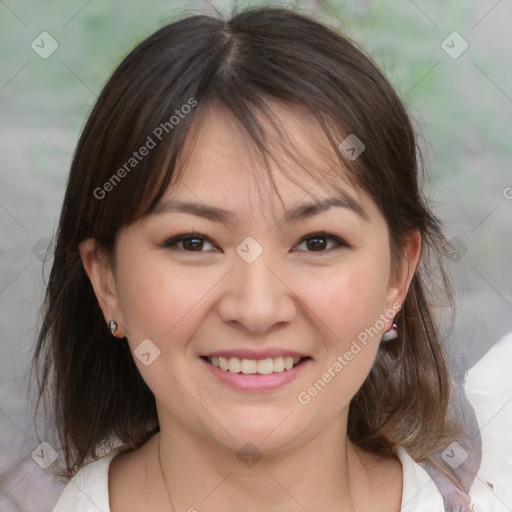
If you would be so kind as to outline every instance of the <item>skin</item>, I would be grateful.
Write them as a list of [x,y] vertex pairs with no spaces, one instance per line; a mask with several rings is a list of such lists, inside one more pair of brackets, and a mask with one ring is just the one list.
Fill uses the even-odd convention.
[[[279,222],[285,212],[299,204],[335,195],[312,176],[303,179],[304,190],[273,168],[273,175],[285,206],[280,203],[265,178],[264,165],[235,119],[220,107],[211,107],[199,125],[194,150],[187,161],[183,177],[165,196],[226,208],[239,216],[238,222],[225,224],[182,213],[165,213],[149,216],[120,230],[118,236],[113,267],[92,238],[80,243],[81,256],[107,322],[115,318],[119,325],[118,336],[126,336],[132,352],[147,337],[160,349],[160,356],[147,367],[134,358],[141,375],[155,395],[161,431],[137,451],[116,457],[111,464],[109,482],[111,510],[172,510],[158,459],[159,444],[163,469],[175,510],[230,511],[368,510],[399,511],[401,502],[402,470],[398,459],[385,459],[356,448],[347,437],[348,405],[372,368],[382,333],[391,327],[391,319],[307,406],[298,402],[297,395],[311,387],[364,330],[375,325],[378,318],[403,301],[420,257],[420,234],[414,233],[406,243],[402,265],[392,272],[387,223],[369,196],[345,183],[344,190],[365,210],[367,220],[348,208],[335,207],[292,225]],[[198,356],[216,350],[271,347],[299,351],[313,358],[297,378],[276,390],[256,393],[236,390],[216,380]],[[274,108],[296,147],[308,154],[312,167],[323,174],[331,168],[334,157],[319,128],[305,115],[275,103]],[[200,233],[207,238],[200,249],[186,251],[184,242],[170,248],[162,246],[170,237],[184,233]],[[263,253],[249,265],[234,250],[249,235],[263,248]],[[249,467],[241,463],[236,453],[250,441],[263,457]],[[320,239],[325,248],[317,249],[303,237],[322,231],[343,239],[349,246],[339,245],[328,237]]]

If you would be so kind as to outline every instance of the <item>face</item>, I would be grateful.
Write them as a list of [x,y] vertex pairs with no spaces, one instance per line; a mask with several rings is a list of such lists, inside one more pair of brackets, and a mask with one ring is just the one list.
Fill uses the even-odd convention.
[[[120,335],[126,335],[140,373],[156,397],[161,427],[179,428],[235,450],[249,441],[265,452],[301,443],[330,427],[346,428],[348,405],[370,371],[383,333],[389,328],[405,293],[417,261],[418,248],[409,250],[401,277],[392,278],[387,224],[370,197],[345,183],[346,198],[329,208],[302,210],[302,215],[290,214],[304,205],[341,197],[309,175],[298,186],[274,168],[273,175],[282,203],[264,177],[266,170],[237,122],[223,109],[211,109],[203,120],[182,177],[166,194],[155,213],[119,231],[113,269],[94,251],[94,240],[83,241],[81,255],[107,320],[117,319]],[[278,104],[274,108],[297,147],[306,148],[312,164],[322,175],[333,166],[319,128],[312,131],[312,121]],[[195,203],[198,207],[180,210],[176,202]],[[205,207],[217,209],[206,215]]]

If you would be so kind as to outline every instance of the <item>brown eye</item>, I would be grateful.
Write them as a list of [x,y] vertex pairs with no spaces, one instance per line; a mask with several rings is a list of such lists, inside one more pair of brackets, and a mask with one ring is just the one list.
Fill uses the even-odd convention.
[[[347,247],[346,243],[337,237],[333,235],[322,233],[316,233],[303,238],[299,246],[304,243],[306,248],[306,252],[329,252],[334,249],[341,247]],[[328,249],[329,241],[334,242],[335,246],[333,248],[331,245]]]
[[[212,245],[210,241],[205,237],[201,235],[192,233],[182,234],[174,237],[166,241],[163,245],[168,248],[174,248],[172,249],[188,252],[207,252],[203,250],[205,242]],[[181,243],[181,247],[177,245]]]

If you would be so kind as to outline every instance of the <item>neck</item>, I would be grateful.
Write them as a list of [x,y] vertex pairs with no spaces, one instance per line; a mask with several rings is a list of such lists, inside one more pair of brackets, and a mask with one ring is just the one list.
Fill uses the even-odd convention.
[[244,454],[187,431],[183,431],[178,423],[170,421],[162,422],[159,435],[160,462],[168,492],[175,510],[189,510],[237,512],[245,510],[287,511],[306,510],[332,510],[354,511],[355,495],[362,497],[369,494],[369,478],[357,450],[347,438],[341,420],[329,426],[313,438],[296,446],[274,451],[257,452],[257,442]]

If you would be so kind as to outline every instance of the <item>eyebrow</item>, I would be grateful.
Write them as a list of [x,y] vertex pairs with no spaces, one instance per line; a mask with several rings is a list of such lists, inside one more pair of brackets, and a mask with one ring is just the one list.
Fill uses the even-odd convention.
[[[176,199],[169,199],[159,203],[149,215],[157,215],[165,213],[184,213],[193,215],[207,219],[211,221],[227,224],[233,224],[239,221],[238,215],[231,211],[225,209],[204,204],[185,201],[181,201]],[[281,220],[286,224],[292,224],[314,216],[335,207],[339,207],[347,209],[355,213],[368,222],[368,216],[358,202],[348,196],[342,197],[332,197],[320,200],[310,203],[305,203],[287,212]]]

